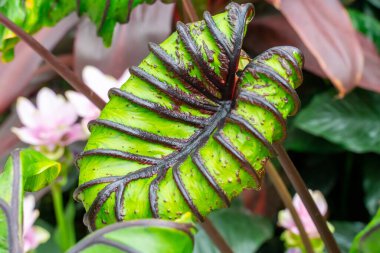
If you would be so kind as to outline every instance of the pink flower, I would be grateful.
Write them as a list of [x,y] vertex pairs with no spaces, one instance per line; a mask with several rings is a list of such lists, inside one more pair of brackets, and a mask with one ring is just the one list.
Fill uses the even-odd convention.
[[58,147],[62,147],[70,144],[76,141],[85,139],[81,126],[82,125],[76,123],[78,116],[74,107],[71,103],[67,102],[62,95],[58,95],[48,88],[42,88],[37,95],[36,107],[27,99],[22,97],[17,100],[17,112],[21,122],[24,124],[24,127],[18,128],[13,128],[12,130],[23,142],[42,148],[47,147],[48,151],[52,151]]
[[[91,66],[86,66],[83,70],[82,77],[86,85],[90,88],[107,103],[109,99],[108,96],[108,91],[112,88],[119,87],[128,79],[130,75],[128,69],[124,73],[121,77],[117,80],[111,76],[106,75],[99,70],[95,67]],[[74,91],[67,91],[65,94],[68,99],[74,107],[78,115],[83,118],[82,121],[82,127],[85,135],[90,135],[87,126],[88,122],[99,117],[100,111],[97,107],[82,94]]]
[[38,247],[37,246],[47,241],[50,237],[50,233],[41,227],[33,226],[33,225],[39,215],[39,210],[34,210],[35,206],[35,198],[31,195],[29,195],[24,198],[23,219],[23,234],[24,248],[24,252],[28,252]]
[[[293,199],[293,204],[304,226],[306,232],[312,239],[320,236],[307,210],[303,204],[298,194],[296,194]],[[288,209],[286,209],[279,212],[278,217],[278,225],[290,231],[295,234],[299,235],[299,232],[293,219]],[[323,195],[320,191],[313,191],[309,190],[318,208],[322,215],[326,215],[327,211],[327,203]]]

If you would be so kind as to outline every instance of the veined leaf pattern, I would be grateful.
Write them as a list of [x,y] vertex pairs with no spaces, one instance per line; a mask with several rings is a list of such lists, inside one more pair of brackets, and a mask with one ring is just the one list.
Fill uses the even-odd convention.
[[176,32],[160,45],[150,44],[150,53],[139,66],[130,68],[131,78],[120,88],[109,91],[110,101],[103,110],[99,118],[89,124],[91,135],[83,153],[78,157],[77,164],[80,169],[79,185],[74,194],[76,199],[82,201],[87,211],[84,221],[91,230],[119,221],[146,218],[176,219],[186,212],[190,212],[201,221],[211,211],[229,206],[231,200],[247,188],[260,189],[260,182],[264,172],[264,165],[273,152],[271,144],[285,139],[285,119],[296,112],[299,106],[299,99],[294,90],[302,81],[303,56],[298,49],[291,47],[281,47],[270,49],[252,60],[241,49],[246,26],[253,16],[254,10],[251,4],[239,5],[231,2],[226,8],[226,12],[213,16],[206,12],[202,21],[189,24],[177,23]]

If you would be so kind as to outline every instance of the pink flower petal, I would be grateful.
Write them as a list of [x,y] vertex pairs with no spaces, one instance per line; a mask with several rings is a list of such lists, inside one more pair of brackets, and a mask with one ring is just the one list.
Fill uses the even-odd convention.
[[109,89],[110,89],[117,86],[118,82],[116,79],[111,76],[106,75],[100,71],[100,70],[95,67],[91,66],[85,66],[82,72],[82,77],[85,84],[99,96],[105,101],[107,102],[109,101],[108,94]]
[[23,127],[21,128],[12,128],[12,132],[17,135],[18,138],[22,141],[28,144],[33,145],[43,145],[44,143],[44,141],[38,138],[33,130],[29,128]]
[[66,93],[65,94],[69,101],[74,107],[78,115],[84,118],[86,118],[90,120],[94,119],[98,117],[100,113],[100,110],[89,100],[83,95],[80,93],[73,91],[66,91]]
[[21,122],[26,126],[31,127],[33,127],[39,124],[38,116],[38,112],[35,107],[28,99],[21,97],[17,99],[16,109]]
[[66,146],[76,141],[82,140],[86,140],[88,137],[87,133],[84,130],[81,124],[77,123],[79,124],[74,124],[71,128],[65,135],[62,141],[62,145]]

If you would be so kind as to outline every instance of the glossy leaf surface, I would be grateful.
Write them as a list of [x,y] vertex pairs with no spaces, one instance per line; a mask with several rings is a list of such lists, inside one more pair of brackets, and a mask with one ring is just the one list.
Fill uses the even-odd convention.
[[83,153],[79,157],[77,163],[80,169],[79,185],[74,196],[82,201],[87,211],[85,222],[91,230],[118,221],[153,217],[165,219],[175,219],[188,211],[201,220],[213,210],[229,206],[230,201],[246,188],[260,189],[260,184],[265,164],[272,152],[271,143],[285,139],[285,118],[297,111],[299,101],[294,89],[302,82],[302,55],[296,48],[286,47],[273,48],[252,60],[241,51],[241,47],[246,25],[253,16],[252,4],[240,5],[231,3],[224,12],[213,17],[207,12],[203,15],[205,20],[186,25],[178,22],[177,31],[160,45],[150,44],[150,53],[139,66],[130,68],[131,78],[119,89],[112,89],[109,93],[111,99],[102,112],[100,118],[90,123],[91,135]]
[[17,253],[22,252],[22,208],[24,191],[36,191],[46,186],[57,177],[60,171],[60,163],[48,159],[37,151],[30,149],[26,149],[24,150],[18,150],[14,151],[6,163],[0,174],[0,233],[0,252],[4,252]]
[[168,253],[174,253],[178,252],[185,253],[191,253],[193,249],[193,235],[195,232],[195,227],[190,223],[172,222],[152,219],[150,220],[142,220],[118,223],[106,227],[91,234],[81,241],[74,247],[67,252],[70,253],[109,253],[129,252],[134,253],[159,253],[163,252]]
[[380,153],[380,95],[371,92],[359,91],[352,92],[343,99],[338,99],[333,91],[329,91],[316,96],[308,106],[304,108],[302,112],[296,117],[296,126],[305,131],[314,135],[320,136],[332,142],[340,145],[351,151],[359,153],[370,152]]

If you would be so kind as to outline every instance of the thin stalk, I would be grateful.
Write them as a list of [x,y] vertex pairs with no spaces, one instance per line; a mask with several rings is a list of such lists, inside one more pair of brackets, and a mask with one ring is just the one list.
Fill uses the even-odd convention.
[[61,185],[60,187],[59,182],[54,182],[51,186],[51,191],[52,195],[55,214],[57,225],[57,226],[59,233],[59,243],[58,243],[61,248],[62,251],[64,252],[72,246],[72,242],[71,242],[69,233],[66,222],[63,203]]
[[214,226],[210,220],[206,218],[204,222],[202,223],[201,224],[203,228],[206,232],[210,238],[214,243],[220,251],[220,252],[225,253],[233,253],[232,249],[230,247]]
[[328,228],[327,224],[316,205],[309,192],[303,180],[295,166],[291,160],[283,146],[281,144],[277,144],[273,146],[277,153],[278,157],[277,157],[291,183],[300,197],[305,206],[315,225],[329,253],[336,253],[340,252],[336,242],[331,232]]
[[6,27],[12,31],[18,36],[26,43],[48,63],[49,63],[54,70],[64,79],[76,90],[82,93],[91,101],[100,108],[102,108],[105,106],[105,102],[95,93],[79,79],[75,73],[66,66],[60,62],[58,58],[56,57],[31,36],[25,32],[19,27],[6,17],[0,13],[0,22]]
[[300,234],[301,239],[305,247],[307,253],[314,253],[313,247],[307,234],[304,228],[304,226],[292,202],[292,198],[284,182],[280,176],[272,162],[269,160],[266,166],[266,171],[274,186],[276,190],[283,202],[285,206],[289,211],[294,221]]
[[192,23],[193,22],[200,20],[196,12],[191,0],[182,0],[182,2],[185,12]]

